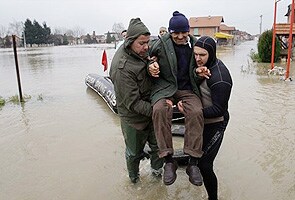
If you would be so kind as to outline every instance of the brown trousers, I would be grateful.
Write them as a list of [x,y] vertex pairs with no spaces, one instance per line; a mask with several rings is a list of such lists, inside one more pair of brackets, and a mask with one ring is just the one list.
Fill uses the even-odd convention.
[[[191,156],[199,158],[203,155],[202,147],[203,139],[202,137],[204,125],[204,119],[202,109],[202,104],[200,98],[191,91],[187,90],[179,90],[170,98],[166,98],[171,100],[175,104],[180,101],[182,101],[184,109],[185,124],[184,143],[184,153],[188,154]],[[173,149],[172,134],[171,130],[172,122],[173,109],[170,105],[166,103],[166,99],[162,99],[154,104],[153,109],[153,122],[157,141],[159,148],[159,157],[161,158],[166,156],[169,154],[173,154],[174,150]]]

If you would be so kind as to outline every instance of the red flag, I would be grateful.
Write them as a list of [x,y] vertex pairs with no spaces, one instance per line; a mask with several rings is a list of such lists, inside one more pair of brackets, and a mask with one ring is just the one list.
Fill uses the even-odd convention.
[[104,67],[104,71],[106,71],[108,67],[108,65],[106,51],[104,50],[102,57],[102,64]]

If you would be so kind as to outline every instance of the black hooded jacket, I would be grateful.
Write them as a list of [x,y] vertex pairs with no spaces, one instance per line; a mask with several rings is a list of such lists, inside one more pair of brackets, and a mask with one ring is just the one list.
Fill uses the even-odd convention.
[[205,123],[212,123],[221,121],[228,120],[229,116],[228,111],[228,102],[230,97],[232,86],[232,79],[229,71],[223,62],[216,57],[216,42],[212,38],[207,36],[202,36],[204,37],[199,38],[195,45],[202,48],[207,50],[209,54],[208,62],[204,65],[210,69],[211,75],[209,79],[206,79],[201,83],[200,88],[202,96],[203,110],[204,117],[205,119]]

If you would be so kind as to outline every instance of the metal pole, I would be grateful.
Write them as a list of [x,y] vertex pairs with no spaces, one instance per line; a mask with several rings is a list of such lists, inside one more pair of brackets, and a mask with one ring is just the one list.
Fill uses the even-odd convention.
[[260,19],[261,17],[260,22],[260,36],[262,32],[262,15],[260,15]]
[[26,41],[25,30],[25,26],[22,21],[23,31],[23,38],[24,42],[23,40],[24,44],[24,48],[26,51]]
[[23,34],[24,43],[24,47],[26,51],[26,42],[25,31],[23,31],[24,36]]
[[23,99],[21,87],[21,83],[19,69],[17,56],[16,45],[16,36],[14,35],[12,35],[13,43],[13,47],[15,60],[16,68],[17,77],[18,85],[19,92],[20,102],[23,102]]
[[273,28],[272,43],[272,47],[271,62],[271,69],[275,68],[274,67],[274,61],[275,51],[275,47],[276,31],[276,17],[277,5],[277,1],[275,0],[274,13],[274,19]]
[[294,14],[294,0],[292,0],[291,12],[290,29],[289,33],[288,52],[287,68],[286,71],[285,80],[289,78],[290,65],[290,61],[292,50],[292,46],[293,46],[292,42],[293,32]]

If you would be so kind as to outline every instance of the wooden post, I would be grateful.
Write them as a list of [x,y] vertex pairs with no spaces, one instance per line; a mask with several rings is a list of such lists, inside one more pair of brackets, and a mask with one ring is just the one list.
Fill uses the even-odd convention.
[[12,35],[13,43],[13,47],[15,60],[16,68],[17,77],[18,85],[19,92],[20,102],[23,102],[23,99],[21,87],[21,83],[19,70],[18,61],[16,47],[16,36],[14,35]]

